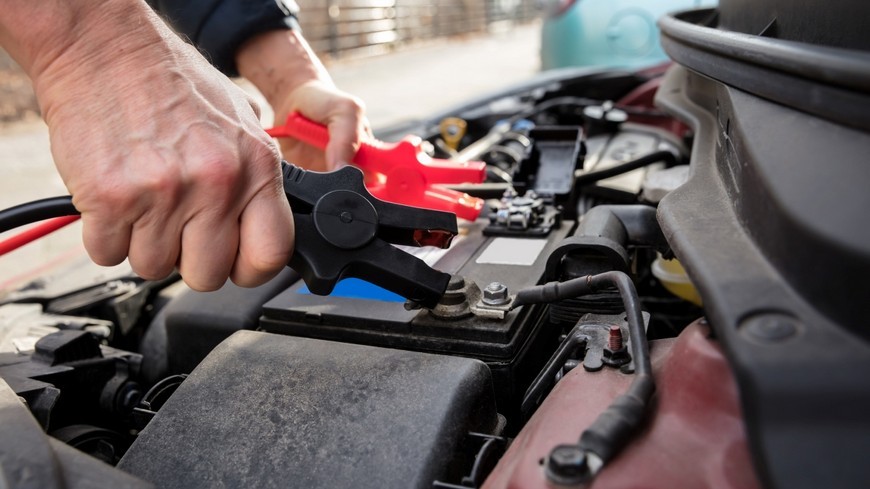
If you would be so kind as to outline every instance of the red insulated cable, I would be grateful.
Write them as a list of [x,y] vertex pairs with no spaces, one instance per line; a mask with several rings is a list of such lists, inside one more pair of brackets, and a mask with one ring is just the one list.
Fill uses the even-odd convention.
[[18,234],[0,242],[0,256],[12,251],[33,241],[49,234],[79,219],[79,215],[73,216],[64,216],[51,219],[36,225]]

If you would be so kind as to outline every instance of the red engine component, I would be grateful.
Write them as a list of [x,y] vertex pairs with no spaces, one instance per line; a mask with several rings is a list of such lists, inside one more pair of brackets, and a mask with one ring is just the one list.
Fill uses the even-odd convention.
[[686,124],[679,120],[661,113],[654,103],[655,96],[662,82],[664,73],[671,63],[666,63],[641,72],[640,73],[651,77],[649,81],[638,86],[616,102],[616,106],[628,112],[630,122],[657,127],[670,132],[679,138],[683,138],[691,131]]
[[[657,390],[650,422],[615,460],[606,466],[593,481],[591,488],[697,488],[752,489],[760,486],[751,462],[735,381],[720,347],[709,336],[709,328],[699,320],[689,326],[678,338],[653,341],[650,346]],[[543,463],[552,448],[563,443],[576,443],[581,432],[624,391],[632,378],[612,368],[591,373],[578,367],[567,374],[557,385],[525,426],[485,483],[484,489],[508,488],[523,489],[552,487],[546,478]]]

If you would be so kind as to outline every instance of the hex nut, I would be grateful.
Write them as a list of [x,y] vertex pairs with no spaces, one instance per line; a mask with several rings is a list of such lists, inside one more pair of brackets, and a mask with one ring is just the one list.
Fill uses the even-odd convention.
[[492,282],[486,286],[486,287],[483,291],[482,303],[487,305],[494,306],[499,306],[507,304],[509,301],[508,287],[499,282]]

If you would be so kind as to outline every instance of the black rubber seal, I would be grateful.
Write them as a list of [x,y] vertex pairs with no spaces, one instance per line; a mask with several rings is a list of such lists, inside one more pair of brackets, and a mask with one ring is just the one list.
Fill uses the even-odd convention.
[[870,130],[870,111],[865,110],[870,104],[870,54],[861,51],[813,45],[727,31],[698,25],[714,14],[714,10],[693,10],[666,16],[659,21],[664,49],[675,61],[696,72],[757,96],[848,126]]

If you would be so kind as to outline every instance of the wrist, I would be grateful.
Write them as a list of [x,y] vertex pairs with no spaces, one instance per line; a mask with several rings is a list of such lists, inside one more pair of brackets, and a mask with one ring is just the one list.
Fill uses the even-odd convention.
[[294,90],[307,83],[315,81],[323,83],[330,87],[335,87],[324,67],[300,33],[294,30],[274,30],[257,35],[243,44],[236,53],[236,61],[240,74],[255,85],[273,108],[280,106]]
[[34,55],[29,73],[44,116],[48,120],[51,110],[57,103],[74,97],[78,91],[92,89],[91,85],[108,76],[120,82],[133,76],[139,78],[150,68],[169,62],[182,53],[186,46],[142,0],[105,0],[84,8],[75,15],[76,24],[47,44]]

